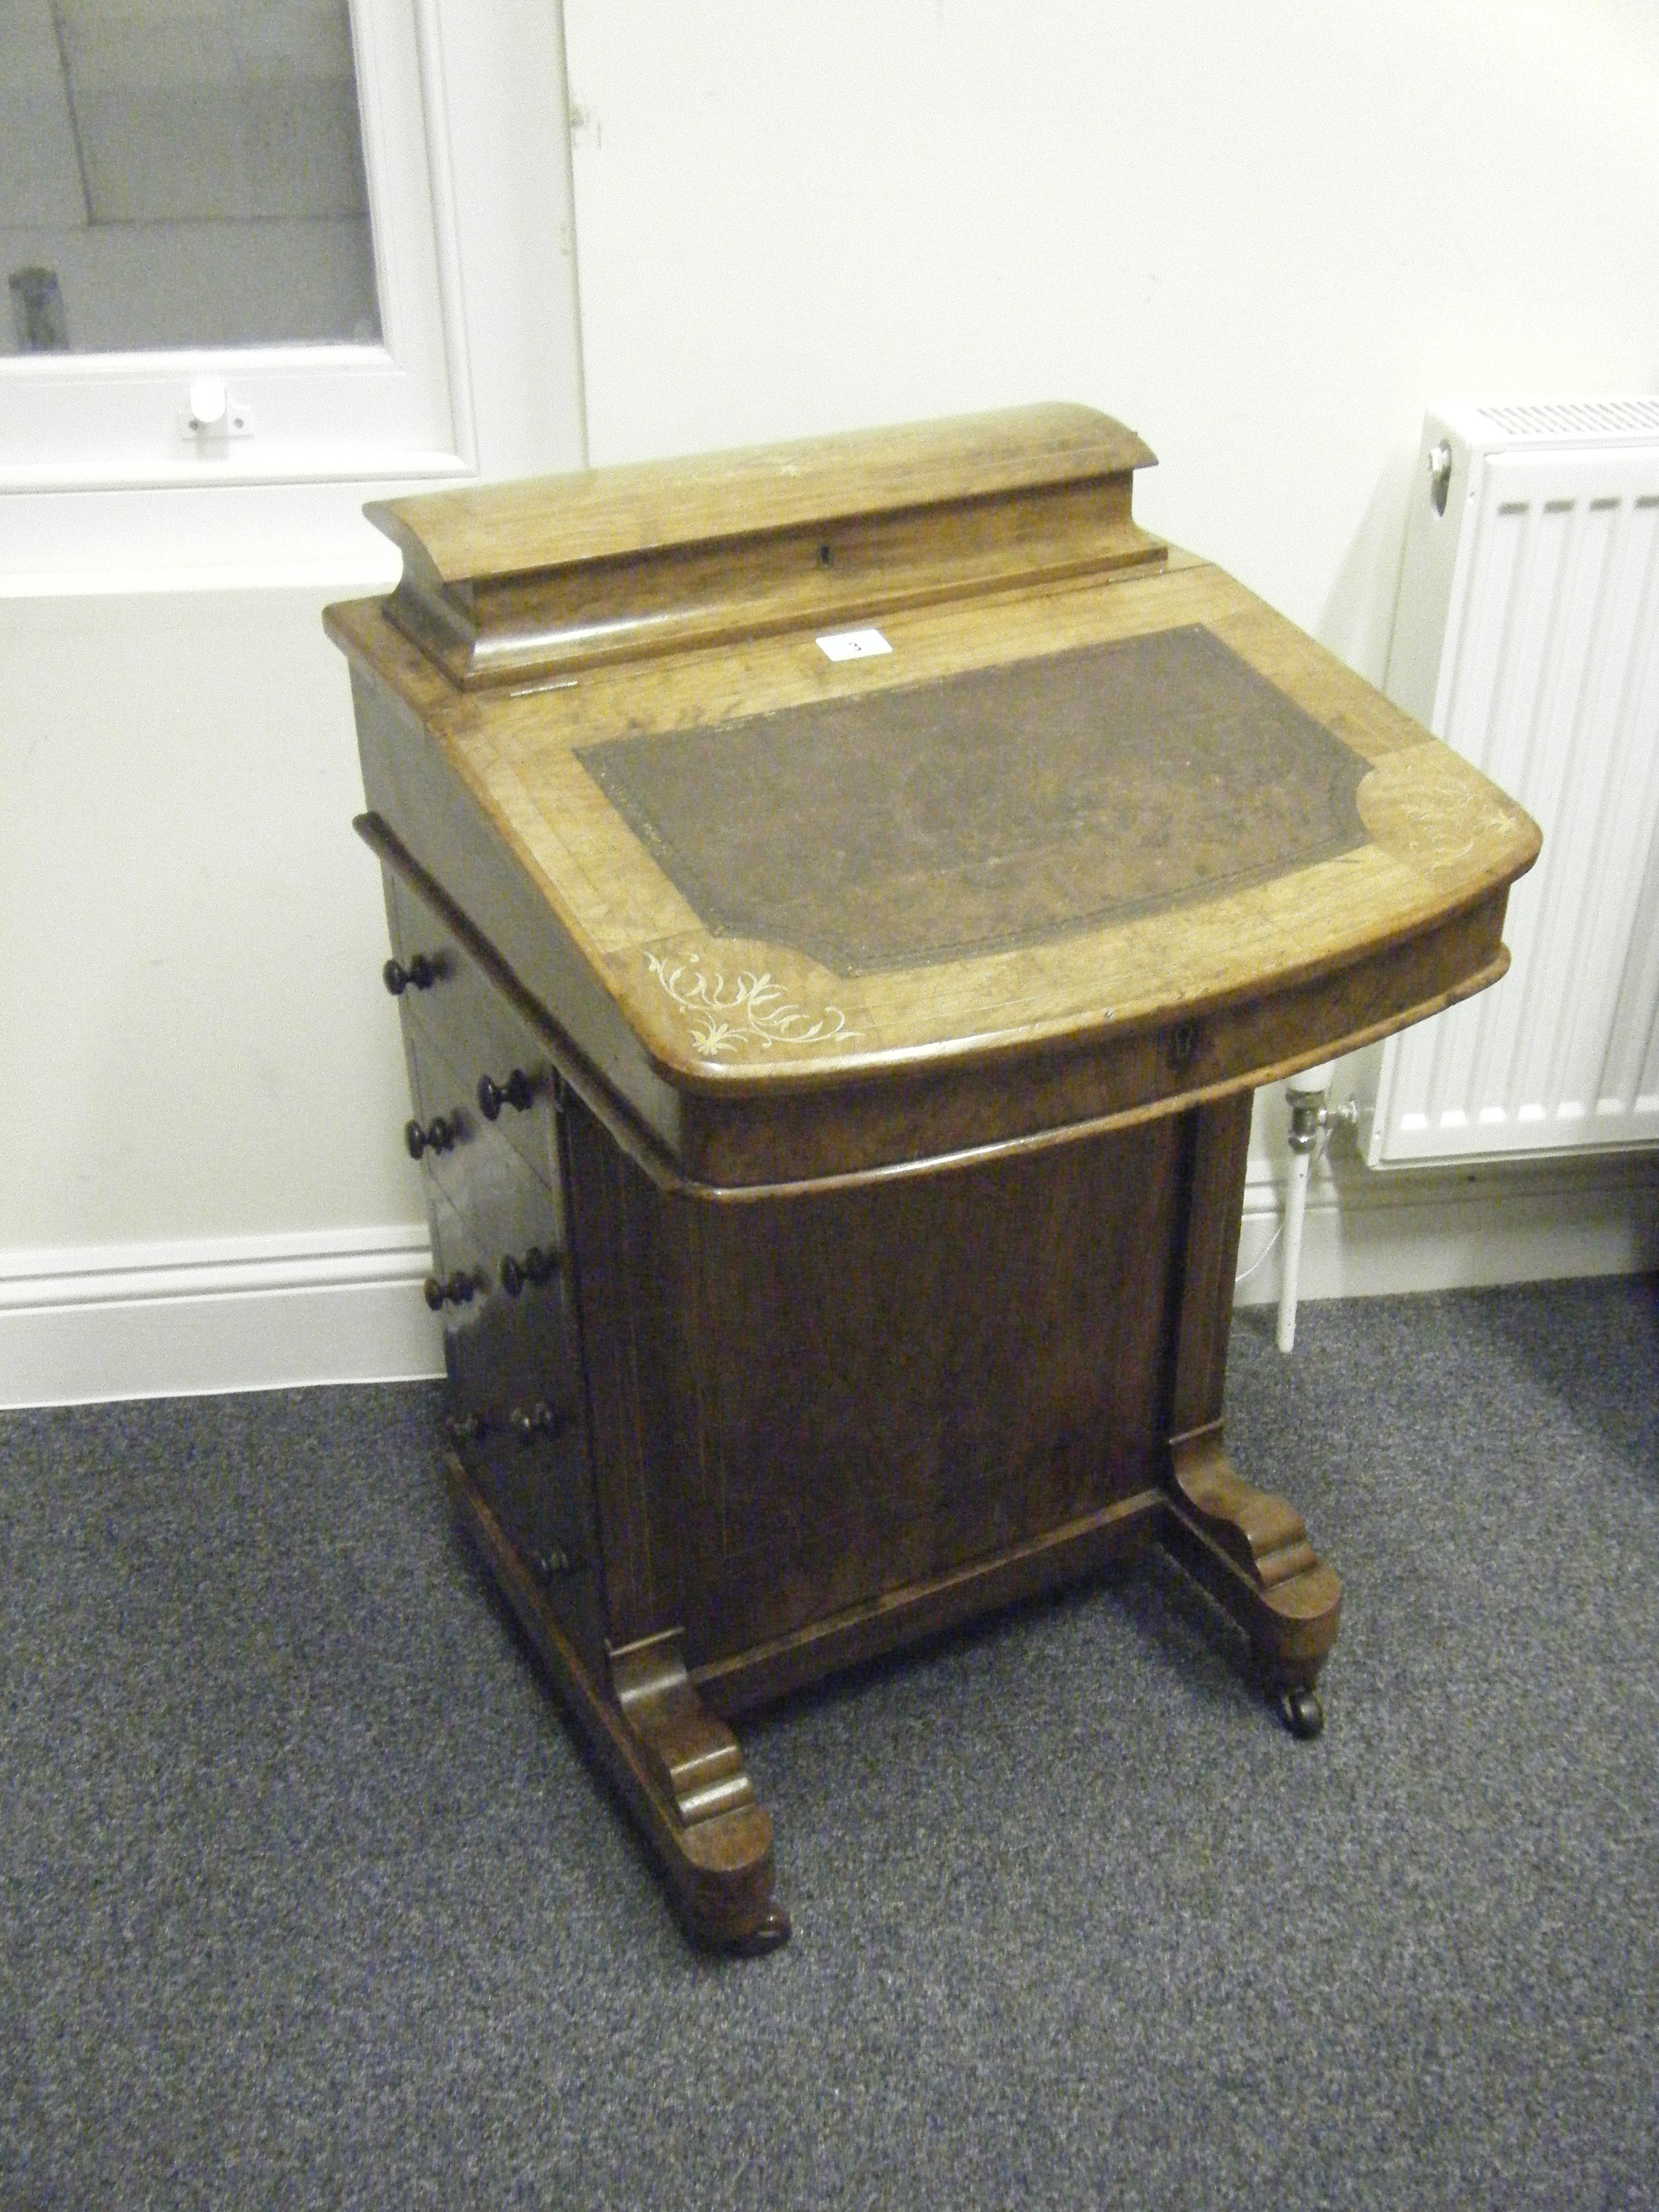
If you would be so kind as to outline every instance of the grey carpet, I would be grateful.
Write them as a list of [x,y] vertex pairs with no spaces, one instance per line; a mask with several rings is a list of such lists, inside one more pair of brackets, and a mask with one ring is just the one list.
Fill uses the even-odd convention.
[[1254,1314],[1235,1326],[1229,1434],[1243,1468],[1283,1481],[1347,1587],[1322,1741],[1298,1746],[1271,1718],[1235,1648],[1169,1566],[1072,1594],[783,1706],[742,1731],[751,1773],[775,1816],[793,1942],[770,1960],[726,1962],[689,1951],[630,1833],[447,1518],[438,1472],[436,1391],[416,1387],[123,1406],[0,1418],[0,2200],[7,2206],[1164,2206],[1623,2207],[1659,2204],[1659,1286],[1625,1280],[1305,1310],[1289,1363]]

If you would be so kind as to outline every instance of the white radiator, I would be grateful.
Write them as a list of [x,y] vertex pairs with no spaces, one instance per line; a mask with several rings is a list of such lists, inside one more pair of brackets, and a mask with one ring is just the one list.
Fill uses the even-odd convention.
[[1528,808],[1544,830],[1541,860],[1511,891],[1505,933],[1513,967],[1497,988],[1389,1042],[1364,1152],[1373,1167],[1631,1146],[1659,1139],[1659,397],[1438,409],[1428,416],[1407,532],[1386,684],[1389,694]]

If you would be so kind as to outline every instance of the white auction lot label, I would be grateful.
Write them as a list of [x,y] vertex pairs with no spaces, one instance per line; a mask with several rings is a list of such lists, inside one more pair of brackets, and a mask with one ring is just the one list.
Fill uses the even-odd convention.
[[874,627],[818,635],[816,641],[820,650],[833,661],[842,661],[888,653],[893,649],[882,633]]

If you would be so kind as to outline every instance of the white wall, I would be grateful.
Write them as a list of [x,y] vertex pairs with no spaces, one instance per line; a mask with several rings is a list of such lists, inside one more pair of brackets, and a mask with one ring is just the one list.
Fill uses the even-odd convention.
[[0,1247],[146,1243],[409,1221],[421,1204],[416,1170],[384,1145],[384,1101],[404,1079],[395,1009],[379,982],[374,950],[384,926],[377,866],[349,829],[362,802],[344,660],[321,636],[319,590],[19,599],[0,603],[6,710],[0,726],[0,868],[8,911],[0,1004],[9,1148],[33,1170],[0,1182]]
[[[1143,520],[1216,557],[1374,678],[1382,672],[1412,452],[1424,406],[1439,392],[1651,388],[1659,374],[1659,15],[1632,0],[1125,5],[894,0],[807,9],[744,0],[566,0],[576,185],[574,238],[565,199],[552,0],[473,0],[451,102],[472,415],[487,473],[575,465],[581,458],[583,375],[592,457],[599,461],[1054,395],[1091,401],[1134,424],[1163,457],[1139,494]],[[375,878],[345,825],[360,797],[343,672],[315,617],[331,586],[365,588],[389,571],[349,518],[368,484],[307,500],[204,507],[157,570],[109,551],[109,503],[0,496],[0,533],[25,518],[46,564],[0,611],[0,1094],[7,1102],[9,1172],[0,1182],[0,1401],[428,1369],[437,1355],[416,1288],[423,1262],[418,1187],[398,1148],[405,1108],[394,1022],[374,979],[385,947]],[[1401,1178],[1316,1207],[1304,1280],[1312,1293],[1632,1263],[1651,1252],[1652,1176],[1584,1181],[1547,1169],[1524,1180]],[[1247,1214],[1247,1262],[1271,1234],[1276,1156],[1262,1137]],[[479,147],[525,156],[506,198],[479,171]],[[582,359],[568,297],[573,247],[580,291]],[[1272,1257],[1244,1295],[1273,1294]]]
[[[50,494],[0,488],[0,1075],[9,1164],[0,1182],[0,1403],[441,1370],[441,1343],[418,1288],[428,1261],[420,1182],[400,1139],[409,1107],[395,1010],[378,981],[387,945],[377,867],[349,828],[363,804],[346,668],[319,623],[326,599],[390,587],[398,556],[360,517],[362,501],[398,487],[363,483]],[[580,466],[583,444],[568,191],[557,21],[538,0],[448,0],[438,9],[461,266],[451,309],[466,430],[487,475]]]
[[1161,456],[1137,491],[1146,523],[1212,556],[1376,679],[1382,673],[1410,465],[1425,404],[1436,393],[1650,388],[1659,368],[1659,12],[1635,0],[856,0],[804,10],[755,0],[566,0],[591,453],[597,461],[1055,396],[1091,402],[1131,423]]

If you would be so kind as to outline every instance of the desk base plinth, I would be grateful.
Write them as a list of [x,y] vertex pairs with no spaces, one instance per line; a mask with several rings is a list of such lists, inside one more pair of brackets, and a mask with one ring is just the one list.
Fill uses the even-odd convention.
[[761,1955],[788,1941],[790,1916],[775,1897],[773,1822],[757,1800],[735,1738],[722,1717],[878,1651],[914,1644],[997,1607],[1137,1557],[1149,1538],[1156,1540],[1244,1633],[1288,1727],[1302,1738],[1319,1734],[1323,1715],[1314,1684],[1335,1636],[1341,1584],[1313,1551],[1293,1507],[1243,1482],[1221,1449],[1219,1427],[1172,1443],[1167,1482],[1006,1555],[898,1592],[786,1640],[689,1673],[678,1630],[608,1655],[608,1680],[599,1681],[564,1632],[534,1563],[520,1555],[457,1456],[447,1462],[453,1504],[658,1863],[682,1923],[696,1942],[744,1955]]

